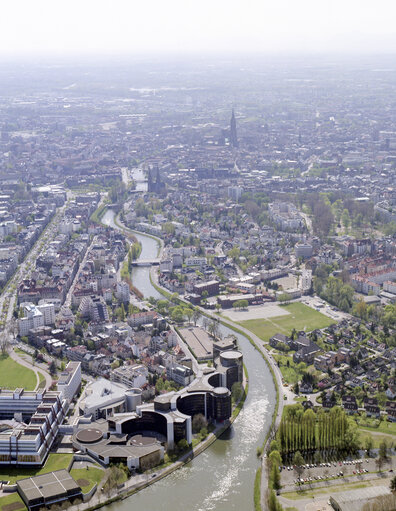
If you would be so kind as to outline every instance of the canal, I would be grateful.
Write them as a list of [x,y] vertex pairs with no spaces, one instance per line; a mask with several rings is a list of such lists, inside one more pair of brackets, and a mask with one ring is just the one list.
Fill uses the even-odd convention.
[[[131,510],[168,511],[183,508],[193,511],[218,511],[239,510],[250,511],[254,510],[253,499],[253,488],[255,473],[259,465],[256,453],[257,448],[262,444],[271,422],[276,400],[276,394],[270,371],[262,357],[244,336],[236,333],[220,324],[220,332],[224,336],[232,333],[237,336],[249,377],[249,392],[243,408],[235,422],[227,432],[195,459],[170,475],[123,501],[116,502],[107,507],[108,511],[127,511]],[[135,267],[132,274],[132,282],[146,297],[153,296],[157,298],[161,296],[151,284],[149,277],[149,267]],[[157,256],[158,244],[156,240],[139,233],[137,237],[142,244],[141,259],[153,258]],[[102,219],[103,223],[114,227],[114,211],[108,210]]]

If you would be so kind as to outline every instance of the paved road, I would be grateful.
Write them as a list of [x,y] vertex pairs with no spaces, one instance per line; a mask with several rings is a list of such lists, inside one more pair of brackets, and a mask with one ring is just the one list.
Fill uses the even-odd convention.
[[17,286],[21,280],[29,277],[33,269],[34,263],[37,259],[42,251],[46,249],[48,243],[51,237],[55,232],[58,225],[63,217],[63,214],[66,208],[66,204],[60,208],[59,208],[52,219],[43,231],[40,236],[26,256],[23,262],[19,265],[17,270],[4,289],[0,296],[0,308],[2,319],[4,319],[7,326],[11,319],[16,298],[17,292]]

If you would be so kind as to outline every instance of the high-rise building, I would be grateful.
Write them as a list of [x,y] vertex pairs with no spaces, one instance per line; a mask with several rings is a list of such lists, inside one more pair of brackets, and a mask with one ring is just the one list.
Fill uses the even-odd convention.
[[233,147],[238,147],[238,143],[236,125],[236,118],[235,120],[234,108],[232,111],[232,114],[230,122],[230,142]]

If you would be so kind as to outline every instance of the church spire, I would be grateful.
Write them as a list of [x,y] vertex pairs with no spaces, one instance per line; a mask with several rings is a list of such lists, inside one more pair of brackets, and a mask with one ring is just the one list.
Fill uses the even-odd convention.
[[230,142],[231,144],[234,148],[238,147],[238,143],[236,125],[236,121],[235,116],[234,109],[232,109],[232,114],[230,122]]

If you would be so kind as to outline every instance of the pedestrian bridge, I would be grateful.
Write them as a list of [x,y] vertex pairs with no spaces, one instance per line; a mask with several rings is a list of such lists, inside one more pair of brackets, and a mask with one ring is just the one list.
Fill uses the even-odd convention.
[[132,266],[146,266],[159,265],[160,263],[160,258],[154,258],[152,259],[139,259],[137,260],[132,262]]

